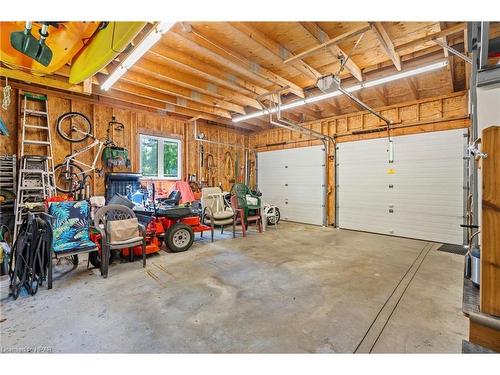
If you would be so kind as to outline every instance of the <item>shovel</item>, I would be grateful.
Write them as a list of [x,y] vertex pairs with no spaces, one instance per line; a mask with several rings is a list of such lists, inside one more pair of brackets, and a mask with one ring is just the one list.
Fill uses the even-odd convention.
[[40,40],[36,39],[31,32],[32,26],[32,22],[26,22],[25,31],[12,32],[10,36],[10,41],[13,48],[38,62],[44,66],[48,66],[52,59],[53,54],[50,48],[45,43],[45,41],[48,36],[48,24],[43,23],[40,32]]

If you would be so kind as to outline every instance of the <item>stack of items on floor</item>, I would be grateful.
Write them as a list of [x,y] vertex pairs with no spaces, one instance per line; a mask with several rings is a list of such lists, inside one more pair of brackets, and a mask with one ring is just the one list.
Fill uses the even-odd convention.
[[10,247],[11,239],[14,228],[14,211],[15,203],[16,181],[16,159],[15,155],[0,155],[0,275],[5,275],[8,266],[7,259],[8,259],[7,254],[10,253]]
[[194,240],[194,233],[210,231],[213,242],[215,226],[221,227],[221,234],[225,226],[232,225],[234,238],[236,224],[240,224],[245,238],[248,224],[255,222],[260,233],[262,228],[261,198],[243,184],[235,184],[230,193],[223,193],[220,188],[205,188],[201,190],[201,201],[197,201],[191,187],[187,182],[177,181],[166,195],[157,198],[154,185],[140,186],[140,174],[122,173],[109,173],[106,180],[106,197],[93,196],[88,200],[74,200],[75,195],[55,196],[54,178],[49,166],[49,157],[38,155],[23,155],[21,161],[17,200],[15,242],[10,253],[9,270],[11,295],[16,298],[22,293],[35,294],[41,285],[47,282],[48,288],[52,288],[53,276],[53,259],[70,258],[75,268],[78,264],[78,255],[88,253],[87,267],[91,264],[100,270],[102,277],[107,278],[110,264],[118,255],[133,260],[135,256],[141,256],[145,268],[147,254],[158,252],[163,244],[173,253],[189,250]]

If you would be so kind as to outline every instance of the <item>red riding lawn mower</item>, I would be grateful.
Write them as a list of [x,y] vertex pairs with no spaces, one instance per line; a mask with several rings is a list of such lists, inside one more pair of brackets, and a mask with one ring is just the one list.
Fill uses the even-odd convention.
[[[144,205],[140,206],[135,206],[133,202],[122,196],[118,198],[121,203],[133,209],[139,222],[146,228],[146,254],[152,254],[160,251],[163,243],[165,243],[168,249],[174,253],[186,251],[191,247],[194,241],[194,233],[201,233],[214,230],[211,227],[203,224],[200,217],[192,207],[164,206],[157,207],[156,203],[154,188],[153,186],[152,204],[148,206]],[[99,267],[100,262],[100,235],[96,232],[91,235],[91,240],[98,244],[99,250],[89,254],[89,261],[94,267]],[[137,246],[132,249],[128,248],[120,250],[122,257],[128,257],[132,260],[134,256],[142,256],[142,250],[141,246]],[[115,256],[111,254],[110,264]]]
[[[146,253],[150,253],[158,251],[163,241],[171,251],[176,253],[188,250],[191,246],[194,240],[194,233],[200,232],[211,231],[212,228],[201,223],[200,217],[193,211],[191,207],[174,207],[170,208],[156,208],[152,211],[137,209],[133,210],[141,223],[145,224],[146,228],[146,234],[148,243]],[[142,251],[140,247],[133,249],[140,255]],[[148,252],[148,245],[150,248]]]

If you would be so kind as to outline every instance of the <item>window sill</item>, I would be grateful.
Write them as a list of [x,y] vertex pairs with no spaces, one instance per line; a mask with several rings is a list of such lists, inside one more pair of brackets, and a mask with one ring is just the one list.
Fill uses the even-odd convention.
[[182,179],[179,177],[151,177],[147,176],[149,177],[142,177],[138,180],[142,181],[144,180],[147,181],[179,181]]

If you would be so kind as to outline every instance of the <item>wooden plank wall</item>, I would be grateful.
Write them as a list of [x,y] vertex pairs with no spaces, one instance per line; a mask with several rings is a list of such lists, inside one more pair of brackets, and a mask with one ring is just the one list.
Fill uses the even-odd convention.
[[[468,116],[468,99],[466,90],[448,95],[377,108],[380,113],[390,119],[393,123],[392,135],[403,135],[443,130],[455,129],[468,127],[470,123]],[[386,125],[379,118],[366,111],[362,111],[323,119],[306,123],[305,126],[333,137],[337,143],[384,137],[388,136],[386,131],[360,134],[354,134],[358,131],[363,131],[375,129]],[[255,148],[259,151],[265,151],[298,147],[303,147],[321,144],[321,141],[312,139],[310,136],[280,128],[273,129],[250,135],[249,140],[250,146]],[[335,192],[333,148],[330,144],[328,170],[329,181],[328,190],[328,223],[334,226],[335,210],[334,198]]]
[[[481,273],[480,306],[481,312],[500,317],[500,187],[500,126],[493,126],[483,130],[482,137],[482,151],[487,154],[486,158],[482,160],[482,193],[481,264]],[[495,347],[500,349],[500,343]]]
[[[119,121],[125,124],[125,129],[119,132],[113,131],[113,138],[118,145],[128,149],[132,164],[130,169],[123,167],[115,167],[114,171],[127,171],[135,172],[139,170],[139,139],[138,134],[143,133],[177,138],[182,140],[183,178],[189,174],[202,175],[198,170],[199,150],[198,143],[194,139],[194,131],[193,124],[182,119],[155,112],[143,111],[133,108],[116,107],[73,97],[67,98],[62,95],[53,95],[49,93],[49,115],[51,124],[55,164],[61,163],[65,156],[91,142],[90,140],[73,144],[62,139],[57,133],[55,128],[58,117],[69,111],[76,111],[85,114],[94,124],[94,135],[100,138],[105,138],[107,126],[113,115]],[[12,102],[7,112],[2,111],[2,119],[6,124],[10,133],[9,137],[0,136],[0,154],[17,154],[20,150],[18,143],[20,139],[19,127],[21,120],[18,103],[18,90],[14,89],[12,93]],[[211,124],[198,120],[198,132],[203,132],[208,140],[243,145],[248,143],[248,137],[247,133]],[[239,161],[243,163],[243,150],[232,147],[205,143],[205,156],[208,152],[213,155],[216,166],[214,170],[214,181],[218,186],[219,182],[225,190],[231,186],[225,177],[223,165],[225,152],[230,151],[234,160],[238,154]],[[104,177],[92,173],[94,195],[104,195]],[[81,160],[90,164],[94,157],[95,149],[81,156]],[[158,188],[167,190],[171,185],[172,181],[157,181]],[[44,94],[45,90],[36,88],[33,92]],[[98,159],[98,168],[102,168],[102,161]],[[103,172],[111,171],[104,167]],[[40,136],[33,133],[33,137]]]

